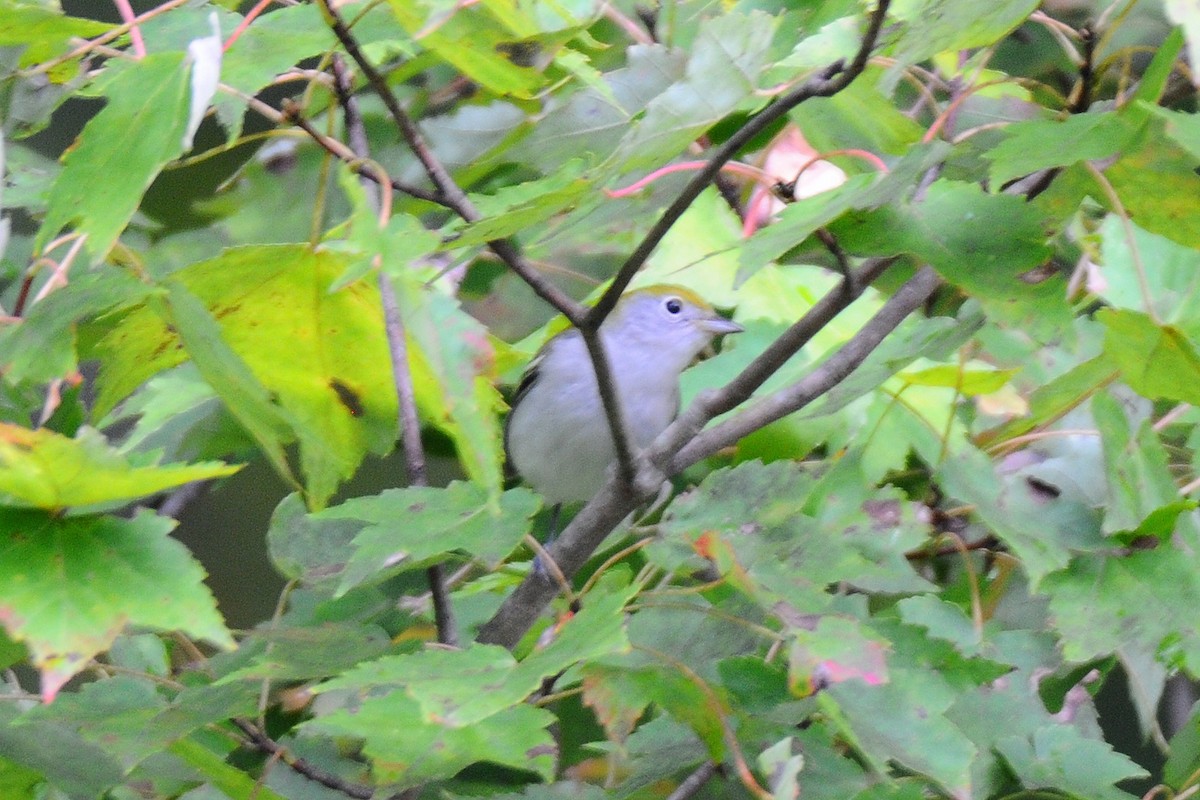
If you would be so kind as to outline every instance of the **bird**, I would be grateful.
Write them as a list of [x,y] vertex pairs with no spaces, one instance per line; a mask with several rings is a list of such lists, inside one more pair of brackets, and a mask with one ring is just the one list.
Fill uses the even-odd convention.
[[[571,327],[550,339],[533,358],[518,385],[504,429],[504,446],[513,470],[552,506],[551,527],[553,535],[561,505],[589,501],[604,484],[617,455],[588,351],[580,331]],[[708,302],[686,287],[661,284],[625,292],[598,330],[607,356],[630,447],[638,450],[645,448],[677,417],[680,409],[680,375],[721,335],[741,332],[744,327],[719,315]]]

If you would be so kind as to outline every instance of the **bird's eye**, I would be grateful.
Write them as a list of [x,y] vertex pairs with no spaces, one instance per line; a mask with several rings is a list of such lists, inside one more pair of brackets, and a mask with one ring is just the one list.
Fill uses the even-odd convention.
[[683,306],[681,300],[675,297],[671,297],[666,300],[664,304],[665,307],[668,312],[673,315],[679,314],[682,310]]

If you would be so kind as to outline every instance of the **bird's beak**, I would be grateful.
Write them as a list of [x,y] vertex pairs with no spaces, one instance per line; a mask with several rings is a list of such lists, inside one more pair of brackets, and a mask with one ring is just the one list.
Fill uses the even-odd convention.
[[744,331],[744,327],[735,322],[719,317],[714,318],[698,320],[696,324],[703,330],[715,336],[717,335],[737,333]]

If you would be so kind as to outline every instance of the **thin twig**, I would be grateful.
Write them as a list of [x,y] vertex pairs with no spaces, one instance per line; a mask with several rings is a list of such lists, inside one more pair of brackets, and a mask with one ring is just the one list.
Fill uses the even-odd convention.
[[1138,245],[1129,214],[1115,189],[1102,171],[1091,162],[1085,160],[1083,164],[1103,191],[1119,220],[1127,241],[1134,270],[1146,313],[1157,326],[1162,324],[1155,309],[1145,265]]
[[253,723],[243,718],[235,717],[232,721],[248,738],[253,747],[278,759],[299,774],[321,785],[360,800],[370,800],[374,795],[374,788],[350,782],[314,765],[305,759],[292,754],[283,746],[270,737]]
[[136,57],[140,59],[146,55],[146,49],[142,34],[131,5],[130,0],[113,0],[124,23],[130,26],[130,40]]
[[[427,463],[421,439],[420,423],[415,397],[404,322],[391,279],[386,269],[380,265],[377,276],[398,406],[398,418],[409,486],[428,486]],[[368,141],[362,118],[352,92],[346,69],[340,58],[335,56],[332,62],[335,90],[342,108],[351,149],[359,159],[369,159]],[[435,564],[426,568],[439,642],[457,647],[459,638],[441,565]],[[389,209],[381,209],[380,225],[385,225]]]
[[801,85],[781,96],[753,117],[726,141],[712,156],[705,167],[694,176],[656,222],[619,269],[610,286],[598,302],[587,314],[587,325],[596,328],[611,311],[631,280],[657,246],[695,200],[712,182],[722,167],[759,133],[796,106],[812,98],[830,96],[844,89],[863,71],[877,40],[890,0],[879,0],[870,17],[860,48],[853,61],[847,66],[840,61],[830,65]]
[[706,761],[684,779],[676,789],[668,796],[665,800],[688,800],[698,792],[718,771],[718,765],[712,761]]

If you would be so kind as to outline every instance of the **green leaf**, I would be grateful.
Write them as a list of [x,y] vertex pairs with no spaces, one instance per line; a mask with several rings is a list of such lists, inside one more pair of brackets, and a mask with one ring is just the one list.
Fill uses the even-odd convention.
[[986,194],[978,185],[941,179],[931,184],[922,202],[884,208],[875,213],[849,217],[830,227],[844,247],[852,252],[873,255],[907,253],[930,264],[944,278],[968,293],[991,299],[1019,299],[1030,296],[1036,287],[1022,281],[1021,275],[1048,260],[1051,252],[1046,243],[1045,222],[1037,209],[1018,196]]
[[91,428],[81,428],[76,438],[72,439],[45,429],[29,429],[0,422],[0,498],[12,505],[53,510],[129,501],[195,481],[227,476],[237,472],[240,467],[218,463],[160,466],[136,464],[110,448],[100,434]]
[[618,147],[632,120],[673,83],[682,79],[686,61],[686,53],[657,45],[638,45],[630,49],[624,66],[606,73],[604,77],[607,91],[594,88],[585,89],[568,96],[557,108],[551,108],[527,137],[509,152],[512,157],[525,160],[541,169],[543,173],[552,173],[573,158],[586,157],[589,163],[596,163],[606,158]]
[[1004,140],[983,154],[992,163],[989,173],[989,181],[996,188],[1014,179],[1041,170],[1069,165],[1079,162],[1105,159],[1123,152],[1135,144],[1145,131],[1147,115],[1143,110],[1095,112],[1072,115],[1060,120],[1045,119],[1014,123],[1003,127]]
[[[411,272],[416,264],[439,248],[440,240],[439,235],[424,227],[419,218],[406,214],[393,214],[382,229],[373,202],[369,199],[361,178],[344,165],[337,173],[339,184],[350,200],[353,209],[350,234],[346,245],[357,252],[358,258],[330,285],[329,292],[337,292],[363,277],[376,272],[380,265],[386,265],[388,270],[394,272]],[[336,248],[342,243],[329,243],[330,248]]]
[[1168,538],[1175,532],[1195,531],[1194,523],[1187,516],[1181,517],[1179,490],[1172,475],[1169,456],[1148,419],[1131,426],[1123,406],[1110,395],[1102,394],[1093,398],[1092,409],[1103,446],[1107,478],[1104,528],[1106,532],[1132,531],[1134,535],[1153,535],[1156,528],[1166,523],[1168,527],[1160,532]]
[[65,155],[63,170],[51,188],[46,216],[36,236],[35,247],[40,249],[66,225],[75,224],[78,232],[88,235],[87,249],[95,263],[105,258],[137,208],[144,193],[164,165],[183,153],[183,137],[188,117],[189,70],[181,53],[153,55],[132,63],[120,62],[107,67],[115,73],[107,85],[108,101],[104,109],[88,122],[74,148]]
[[[330,50],[336,41],[332,32],[321,18],[319,8],[308,4],[275,9],[255,19],[223,55],[221,66],[221,81],[249,96],[255,95],[278,75],[303,60]],[[218,92],[214,105],[231,141],[240,134],[246,103],[235,96]],[[236,16],[230,15],[223,26],[223,35],[231,35]]]
[[1127,645],[1154,653],[1163,664],[1194,670],[1200,668],[1200,634],[1187,621],[1192,604],[1200,601],[1200,584],[1186,554],[1173,545],[1163,545],[1151,550],[1134,552],[1121,556],[1088,555],[1075,558],[1069,569],[1050,575],[1043,580],[1041,590],[1050,597],[1050,610],[1054,624],[1062,636],[1064,658],[1079,663],[1105,656]]
[[238,248],[175,272],[167,282],[169,301],[159,308],[142,307],[124,316],[96,346],[102,361],[98,413],[104,412],[148,378],[190,356],[236,418],[253,435],[282,476],[291,475],[281,444],[298,438],[310,505],[321,507],[340,481],[352,475],[367,452],[384,453],[393,446],[396,426],[396,400],[377,289],[362,280],[332,294],[326,290],[347,269],[347,257],[327,251],[314,252],[301,244]]
[[851,176],[842,186],[791,203],[768,225],[754,234],[741,248],[737,283],[744,282],[760,268],[806,240],[816,230],[831,223],[847,212],[874,209],[895,201],[912,187],[929,167],[946,157],[950,148],[945,143],[936,143],[930,146],[915,147],[885,174],[864,174]]
[[1192,341],[1177,326],[1157,324],[1147,315],[1139,312],[1104,309],[1096,315],[1106,328],[1104,344],[1106,354],[1120,369],[1124,381],[1139,394],[1152,399],[1163,398],[1192,403],[1200,403],[1200,357]]
[[498,25],[485,8],[478,6],[445,6],[439,3],[416,3],[405,0],[391,0],[391,8],[398,21],[421,46],[432,52],[493,93],[524,98],[531,98],[545,81],[539,71],[523,64],[522,54],[532,47],[537,53],[538,45],[520,41],[528,34],[511,32]]
[[154,290],[129,274],[110,269],[102,269],[75,277],[69,284],[53,292],[32,306],[24,318],[0,329],[0,367],[6,380],[12,383],[24,381],[47,381],[64,376],[77,369],[76,339],[75,330],[78,323],[100,315],[112,309],[129,305],[143,299]]
[[401,693],[396,692],[366,704],[354,712],[340,710],[303,724],[301,731],[337,736],[351,736],[363,739],[363,752],[371,759],[376,780],[408,786],[453,776],[472,763],[486,762],[534,772],[549,781],[554,773],[558,745],[547,729],[556,722],[556,717],[548,711],[528,705],[516,705],[464,727],[453,727],[430,722],[413,699]]
[[983,453],[963,445],[940,465],[936,473],[944,491],[950,496],[974,506],[975,515],[1016,553],[1032,585],[1036,587],[1046,575],[1067,565],[1074,550],[1095,548],[1099,539],[1099,533],[1094,522],[1087,520],[1085,509],[1078,509],[1084,514],[1051,514],[1032,497],[1022,480],[1004,480],[997,473],[996,466]]
[[[1103,172],[1123,204],[1124,210],[1110,208],[1113,212],[1126,214],[1145,230],[1165,236],[1188,247],[1200,248],[1200,223],[1190,211],[1188,199],[1200,192],[1200,177],[1195,173],[1196,155],[1175,144],[1166,132],[1167,123],[1157,115],[1145,134],[1138,142],[1138,146],[1122,150],[1121,157]],[[1098,188],[1091,194],[1101,202],[1110,205],[1106,192]]]
[[346,563],[354,552],[352,541],[367,524],[357,519],[326,518],[308,514],[302,498],[299,494],[293,493],[284,498],[273,512],[267,535],[269,551],[272,562],[278,571],[287,578],[300,580],[309,585],[327,584],[340,579]]
[[107,32],[113,26],[102,22],[63,15],[56,7],[52,6],[13,0],[0,0],[0,14],[6,23],[0,27],[0,46],[24,48],[18,65],[24,67],[51,59],[68,51],[74,38],[90,38]]
[[[825,588],[840,581],[868,589],[897,592],[926,590],[930,585],[916,575],[903,556],[905,548],[918,545],[922,539],[918,525],[901,503],[884,497],[814,513],[807,510],[818,483],[794,462],[767,463],[749,462],[710,474],[696,490],[675,500],[660,526],[665,540],[646,549],[650,560],[670,570],[701,556],[712,560],[721,573],[766,609],[782,610],[781,601],[806,613],[819,612],[830,604]],[[872,502],[887,501],[895,516],[871,517]]]
[[798,626],[789,632],[793,640],[789,655],[788,684],[796,696],[807,697],[830,685],[851,680],[861,681],[872,686],[888,682],[888,668],[885,657],[888,643],[865,629],[859,622],[853,618],[828,615],[820,618],[812,630]]
[[319,625],[261,630],[241,642],[242,651],[261,644],[261,652],[251,658],[249,664],[222,676],[218,685],[250,679],[266,679],[284,682],[313,680],[328,677],[380,656],[392,649],[391,640],[382,628],[356,620],[352,622],[327,622]]
[[1193,705],[1185,724],[1181,726],[1171,739],[1169,753],[1163,769],[1163,782],[1175,790],[1182,790],[1196,770],[1200,767],[1200,705]]
[[493,195],[471,197],[484,217],[478,221],[464,225],[444,245],[449,249],[477,246],[524,231],[536,228],[552,217],[575,205],[586,196],[598,194],[598,190],[585,176],[580,159],[574,159],[567,162],[555,173],[540,179],[502,188]]
[[[660,166],[665,161],[685,151],[688,145],[710,127],[754,96],[758,78],[767,63],[766,57],[776,28],[777,19],[760,12],[752,12],[748,15],[732,14],[705,19],[690,47],[685,77],[649,102],[642,118],[627,132],[613,157],[613,164],[624,173]],[[755,106],[762,100],[754,99]]]
[[821,704],[844,722],[843,733],[880,765],[890,759],[937,781],[950,794],[966,794],[970,783],[970,766],[977,753],[976,748],[957,727],[943,716],[954,698],[948,687],[936,679],[929,679],[908,671],[893,671],[890,683],[870,687],[858,681],[835,684],[817,696]]
[[[1122,221],[1115,215],[1108,215],[1101,227],[1103,276],[1106,284],[1098,294],[1116,308],[1147,313],[1147,301],[1160,321],[1176,325],[1194,341],[1200,336],[1200,322],[1192,311],[1200,300],[1200,253],[1162,236],[1150,233],[1131,223],[1132,237],[1127,237]],[[1149,298],[1143,290],[1143,279],[1149,291]]]
[[996,744],[996,748],[1027,789],[1053,788],[1076,796],[1106,800],[1128,800],[1130,795],[1112,785],[1121,781],[1149,776],[1147,772],[1124,755],[1114,751],[1107,743],[1086,738],[1074,727],[1066,725],[1054,725],[1039,729],[1030,736],[1001,739]]
[[222,755],[191,739],[184,739],[173,743],[167,748],[168,752],[204,776],[210,784],[232,800],[288,800],[242,770],[227,763]]
[[1002,370],[994,369],[981,362],[973,362],[972,364],[940,365],[914,370],[906,370],[898,373],[898,378],[908,384],[920,386],[952,388],[963,395],[970,396],[992,393],[1004,387],[1018,370],[1014,369]]
[[318,513],[313,518],[319,525],[330,520],[358,520],[368,523],[353,539],[353,551],[342,575],[339,594],[366,582],[377,582],[397,573],[435,563],[453,551],[462,550],[480,558],[491,570],[518,545],[529,529],[530,519],[540,505],[537,497],[527,489],[519,488],[504,492],[495,503],[484,488],[475,483],[455,482],[444,488],[416,487],[387,490],[377,496],[356,498]]
[[[32,770],[52,785],[72,796],[98,797],[120,782],[124,772],[120,764],[102,748],[83,739],[76,733],[61,725],[23,720],[15,703],[2,703],[0,707],[0,774],[11,780]],[[20,766],[9,771],[8,764]],[[30,797],[40,799],[40,792]]]
[[105,649],[128,624],[167,630],[177,629],[227,648],[234,644],[203,581],[204,573],[182,545],[167,536],[175,522],[145,511],[130,519],[101,516],[59,517],[35,511],[0,508],[0,531],[6,532],[0,543],[0,622],[11,637],[27,644],[42,675],[42,693],[48,700],[93,657]]
[[[392,704],[395,695],[406,694],[419,705],[424,722],[457,728],[468,727],[515,706],[532,694],[546,677],[560,673],[577,662],[628,650],[624,609],[637,587],[619,586],[615,580],[605,580],[589,595],[587,605],[562,627],[557,638],[519,663],[502,647],[477,644],[464,651],[426,650],[417,653],[388,656],[360,665],[316,688],[317,693],[350,689],[369,695],[388,688],[397,690],[377,701]],[[377,700],[370,696],[361,703],[360,709],[373,705]]]
[[896,80],[902,68],[943,52],[991,45],[1021,24],[1039,5],[1038,0],[1003,0],[982,6],[946,0],[911,0],[896,4],[890,12],[893,16],[905,23],[891,43],[893,54],[899,63],[891,71]]
[[1005,441],[1055,421],[1090,398],[1093,394],[1119,377],[1119,372],[1111,360],[1103,355],[1082,362],[1056,378],[1038,387],[1029,398],[1029,412],[1026,416],[1018,418],[977,435],[977,443],[983,446]]

